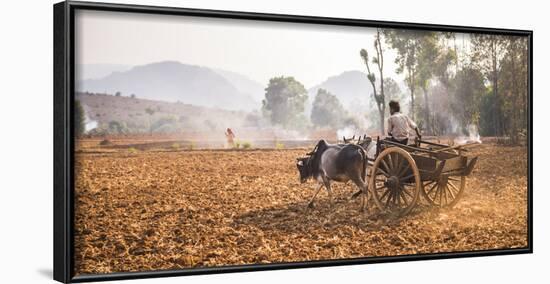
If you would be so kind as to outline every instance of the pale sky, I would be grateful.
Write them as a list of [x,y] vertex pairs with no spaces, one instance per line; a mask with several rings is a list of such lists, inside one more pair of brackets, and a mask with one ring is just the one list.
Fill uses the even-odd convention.
[[[360,48],[367,48],[371,54],[375,52],[373,46],[374,28],[347,27],[320,25],[204,18],[196,17],[139,14],[96,11],[78,11],[76,15],[76,64],[105,64],[140,65],[161,61],[174,60],[182,63],[223,69],[240,73],[266,86],[269,78],[282,75],[293,76],[309,88],[345,71],[354,70],[364,71],[365,67],[359,55]],[[395,52],[386,47],[385,58],[385,77],[402,78],[395,75]]]

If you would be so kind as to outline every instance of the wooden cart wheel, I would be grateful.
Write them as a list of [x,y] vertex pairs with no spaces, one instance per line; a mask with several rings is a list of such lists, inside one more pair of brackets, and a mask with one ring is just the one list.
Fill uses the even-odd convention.
[[396,213],[401,216],[408,214],[415,206],[417,202],[421,188],[421,183],[419,171],[414,160],[408,152],[398,147],[390,147],[381,152],[376,159],[371,169],[371,173],[369,183],[369,188],[376,205],[382,211]]
[[424,198],[430,205],[438,207],[453,207],[458,201],[462,195],[465,187],[466,180],[465,176],[451,176],[443,174],[436,180],[432,180],[424,181],[422,185],[422,194]]

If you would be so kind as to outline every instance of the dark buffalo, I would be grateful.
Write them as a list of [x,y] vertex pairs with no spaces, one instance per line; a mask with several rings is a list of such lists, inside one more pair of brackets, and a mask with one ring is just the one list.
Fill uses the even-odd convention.
[[362,209],[364,206],[364,201],[367,195],[366,172],[368,162],[365,150],[360,146],[353,144],[329,144],[324,140],[320,140],[317,144],[314,149],[308,156],[297,159],[297,165],[300,175],[300,180],[303,184],[310,178],[316,180],[319,184],[313,196],[308,204],[309,208],[313,206],[313,201],[323,186],[326,188],[332,203],[332,194],[330,185],[332,181],[345,183],[351,180],[364,194],[364,198],[362,204]]

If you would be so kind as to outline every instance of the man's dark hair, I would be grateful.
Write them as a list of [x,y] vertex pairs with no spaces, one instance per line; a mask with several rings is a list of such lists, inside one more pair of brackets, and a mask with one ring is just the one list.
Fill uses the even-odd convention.
[[389,103],[389,105],[390,109],[394,111],[395,112],[400,112],[400,105],[398,101],[392,100]]

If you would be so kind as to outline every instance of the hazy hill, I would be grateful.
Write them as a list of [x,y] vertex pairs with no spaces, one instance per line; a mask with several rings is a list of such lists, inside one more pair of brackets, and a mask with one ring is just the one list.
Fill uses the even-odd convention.
[[235,72],[219,69],[214,69],[214,71],[221,75],[238,89],[242,93],[250,96],[254,99],[260,102],[265,98],[265,90],[266,86],[264,86],[256,81],[253,80],[244,75]]
[[90,79],[97,79],[105,77],[109,75],[114,72],[119,72],[126,71],[132,68],[132,65],[112,64],[83,64],[77,66],[76,71],[76,80],[79,81]]
[[114,72],[100,79],[90,79],[82,81],[77,84],[77,91],[99,93],[114,93],[119,92],[127,96],[134,94],[139,98],[172,102],[178,102],[200,106],[221,108],[231,110],[249,110],[258,109],[261,105],[260,101],[255,99],[250,95],[238,90],[242,87],[240,83],[238,88],[223,76],[209,68],[184,64],[173,61],[166,61],[137,66],[122,72]]
[[311,102],[313,100],[319,88],[322,88],[327,90],[334,95],[336,95],[345,107],[349,107],[349,105],[359,100],[363,101],[370,99],[372,91],[372,87],[367,77],[363,72],[357,71],[347,71],[338,75],[329,77],[327,80],[309,89],[308,92]]

